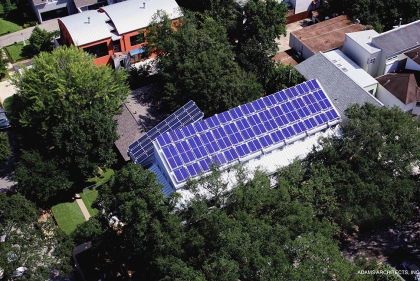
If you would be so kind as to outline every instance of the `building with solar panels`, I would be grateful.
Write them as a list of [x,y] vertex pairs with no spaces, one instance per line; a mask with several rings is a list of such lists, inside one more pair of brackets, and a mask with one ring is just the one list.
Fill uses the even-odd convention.
[[259,163],[265,159],[271,159],[268,165],[276,167],[282,160],[282,153],[296,143],[303,144],[310,139],[310,148],[305,153],[316,143],[321,133],[336,127],[341,121],[340,116],[318,81],[314,79],[243,105],[237,107],[230,110],[165,133],[158,136],[152,141],[154,148],[154,163],[150,170],[155,172],[160,182],[165,186],[164,191],[166,195],[175,190],[181,189],[186,183],[187,179],[204,175],[210,171],[212,165],[219,166],[222,170],[240,163],[248,163],[257,159]]

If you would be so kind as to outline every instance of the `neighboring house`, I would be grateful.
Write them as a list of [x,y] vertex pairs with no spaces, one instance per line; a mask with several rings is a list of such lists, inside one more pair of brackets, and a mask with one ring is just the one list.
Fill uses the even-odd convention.
[[[356,82],[351,78],[337,64],[332,62],[325,53],[317,53],[317,54],[304,61],[295,67],[297,71],[301,73],[306,79],[316,79],[320,81],[331,100],[339,112],[344,121],[346,118],[344,113],[347,108],[353,104],[358,104],[362,105],[367,102],[379,107],[384,105],[372,95],[367,92],[361,85],[369,85],[371,82]],[[367,74],[363,79],[370,81]],[[344,61],[343,57],[341,57],[342,61]]]
[[378,72],[379,58],[381,53],[381,49],[373,45],[372,42],[373,37],[380,35],[374,30],[366,30],[357,32],[349,33],[345,35],[345,41],[343,47],[343,53],[347,56],[354,62],[373,77],[376,77],[376,73]]
[[376,77],[396,70],[403,59],[405,58],[404,53],[413,49],[420,47],[420,20],[405,25],[389,31],[383,33],[377,36],[372,38],[372,44],[376,46],[382,50],[379,60],[378,73],[377,71]]
[[388,73],[375,79],[381,84],[379,85],[377,97],[386,107],[390,108],[394,106],[397,106],[406,112],[415,115],[420,115],[420,71],[405,71],[394,73]]
[[420,58],[419,54],[420,50],[420,47],[404,53],[407,59],[405,67],[405,69],[410,70],[420,71]]
[[167,12],[172,20],[176,20],[182,16],[180,9],[175,0],[150,0],[146,2],[143,0],[130,0],[103,7],[98,10],[92,10],[62,18],[58,20],[61,36],[62,45],[74,45],[96,56],[95,64],[100,65],[111,65],[115,68],[128,67],[143,60],[144,46],[146,45],[144,32],[151,20],[153,15],[159,10]]
[[212,165],[219,166],[227,180],[231,181],[232,177],[228,177],[229,168],[241,163],[252,171],[259,167],[272,174],[280,167],[287,165],[297,157],[304,157],[317,142],[319,137],[334,133],[341,119],[339,114],[319,82],[314,79],[243,105],[158,136],[153,141],[155,162],[150,170],[156,173],[158,178],[164,179],[163,184],[167,190],[173,189],[179,191],[184,187],[188,179],[204,176],[210,174]]
[[79,12],[83,12],[89,10],[95,10],[99,9],[99,8],[107,5],[110,4],[111,1],[103,0],[74,0],[74,4],[78,11]]
[[339,69],[366,91],[370,93],[371,95],[376,96],[377,86],[378,88],[378,82],[370,75],[339,50],[333,50],[322,54]]
[[68,15],[77,12],[75,8],[72,0],[29,0],[31,6],[37,18],[39,23],[41,23],[46,20],[67,16]]
[[305,59],[310,57],[319,52],[323,52],[339,48],[343,46],[345,39],[345,34],[347,33],[360,31],[365,28],[363,25],[354,23],[346,15],[342,15],[304,28],[290,33],[289,46]]

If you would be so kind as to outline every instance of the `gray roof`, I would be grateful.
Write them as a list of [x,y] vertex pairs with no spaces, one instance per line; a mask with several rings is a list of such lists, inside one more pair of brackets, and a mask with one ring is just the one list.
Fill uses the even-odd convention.
[[76,46],[80,46],[108,38],[111,38],[112,33],[111,35],[110,31],[105,23],[105,17],[95,10],[90,10],[85,12],[76,14],[58,19],[58,20],[62,22],[67,29],[71,36]]
[[146,27],[150,24],[152,17],[158,10],[163,10],[170,15],[171,20],[181,17],[182,15],[178,5],[175,0],[130,0],[103,7],[102,8],[109,16],[115,25],[117,31],[120,34],[126,33]]
[[314,79],[318,79],[321,84],[335,106],[338,110],[342,118],[345,119],[344,111],[352,104],[358,104],[363,105],[366,101],[379,107],[384,105],[381,102],[367,92],[332,63],[321,53],[318,53],[304,61],[295,67],[297,71],[301,73],[307,80]]
[[420,46],[420,20],[383,33],[373,38],[372,42],[384,51],[388,56],[395,55],[416,47]]

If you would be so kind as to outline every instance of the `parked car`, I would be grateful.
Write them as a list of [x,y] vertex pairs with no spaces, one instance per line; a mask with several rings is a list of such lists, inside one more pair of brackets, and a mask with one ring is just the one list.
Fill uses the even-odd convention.
[[6,113],[4,109],[0,108],[0,129],[4,129],[10,127],[10,123],[8,118],[7,117]]

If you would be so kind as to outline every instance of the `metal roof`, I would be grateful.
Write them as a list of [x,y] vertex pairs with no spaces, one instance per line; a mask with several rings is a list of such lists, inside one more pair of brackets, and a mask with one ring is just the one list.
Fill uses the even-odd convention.
[[182,15],[178,5],[175,0],[129,0],[100,8],[105,11],[114,23],[119,34],[126,33],[146,27],[149,25],[153,15],[159,10],[163,10],[168,13],[171,19],[175,19],[181,17]]
[[416,47],[420,46],[420,20],[383,33],[373,38],[372,42],[385,52],[388,57],[407,51]]
[[111,34],[109,29],[105,22],[105,17],[101,15],[102,14],[95,10],[92,10],[76,14],[58,19],[58,20],[62,22],[67,29],[70,34],[73,41],[76,46],[81,46],[90,43],[109,38],[111,38]]
[[379,107],[384,106],[381,102],[367,92],[360,86],[350,78],[342,71],[338,69],[333,63],[328,60],[323,53],[317,53],[295,67],[306,79],[318,79],[333,103],[340,113],[343,119],[345,118],[344,112],[351,104],[358,104],[362,105],[367,102]]
[[169,196],[171,193],[175,191],[168,182],[162,173],[156,163],[152,165],[148,170],[152,172],[156,175],[157,182],[163,185],[162,192],[163,192],[165,196]]

